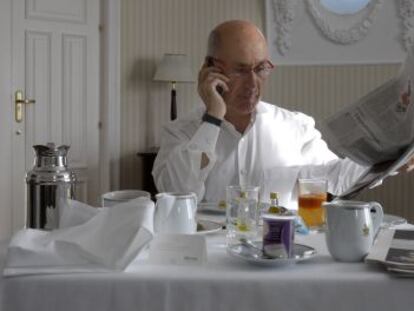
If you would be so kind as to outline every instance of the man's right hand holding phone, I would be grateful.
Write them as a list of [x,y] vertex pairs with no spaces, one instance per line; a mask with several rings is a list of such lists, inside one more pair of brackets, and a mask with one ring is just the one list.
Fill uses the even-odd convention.
[[211,60],[206,59],[206,61],[203,65],[199,73],[198,80],[198,92],[201,98],[206,106],[206,110],[208,114],[212,116],[222,120],[226,112],[226,105],[224,100],[220,91],[228,92],[229,88],[227,84],[230,80],[229,78],[224,75],[220,69],[215,66],[211,64]]

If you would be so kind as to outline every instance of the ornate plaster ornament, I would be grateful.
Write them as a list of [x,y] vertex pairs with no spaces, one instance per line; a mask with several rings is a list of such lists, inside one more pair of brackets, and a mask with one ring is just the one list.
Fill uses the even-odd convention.
[[402,35],[402,39],[403,45],[406,50],[413,46],[414,42],[414,0],[399,0],[399,13],[402,20],[402,28],[403,26]]
[[295,8],[297,4],[297,0],[271,0],[271,4],[273,12],[275,23],[275,30],[277,35],[276,37],[275,44],[278,50],[281,55],[285,55],[290,48],[291,44],[290,34],[295,14],[294,15]]
[[[333,42],[346,45],[354,43],[360,40],[366,36],[369,30],[378,14],[378,12],[382,6],[384,0],[371,0],[366,7],[355,13],[349,14],[338,14],[330,11],[322,5],[320,0],[306,0],[307,4],[308,10],[318,28],[325,37]],[[406,2],[412,2],[412,0],[406,0]]]

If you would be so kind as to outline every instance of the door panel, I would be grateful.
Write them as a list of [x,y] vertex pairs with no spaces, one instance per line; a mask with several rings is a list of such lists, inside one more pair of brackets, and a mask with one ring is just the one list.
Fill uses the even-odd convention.
[[71,1],[63,0],[27,0],[26,11],[26,15],[28,19],[35,19],[65,22],[81,23],[85,23],[86,21],[87,0],[69,0]]
[[12,190],[12,131],[14,116],[14,112],[12,102],[12,92],[9,91],[12,89],[11,78],[11,0],[2,0],[0,3],[0,41],[2,45],[0,49],[0,239],[9,238],[12,230],[12,198],[11,194]]
[[63,107],[62,121],[63,141],[72,146],[70,151],[72,166],[87,168],[87,154],[83,151],[87,149],[87,137],[83,134],[87,133],[87,108],[86,97],[87,93],[86,84],[87,80],[86,73],[86,36],[63,35],[63,90],[62,103]]
[[25,93],[26,97],[35,99],[36,103],[32,105],[27,105],[25,113],[25,147],[28,152],[26,152],[26,167],[30,167],[33,162],[33,154],[30,150],[34,144],[43,144],[44,142],[52,141],[51,136],[52,105],[51,92],[51,70],[52,66],[51,61],[51,49],[52,33],[48,32],[30,31],[26,31],[25,36],[25,45],[26,49],[25,58]]

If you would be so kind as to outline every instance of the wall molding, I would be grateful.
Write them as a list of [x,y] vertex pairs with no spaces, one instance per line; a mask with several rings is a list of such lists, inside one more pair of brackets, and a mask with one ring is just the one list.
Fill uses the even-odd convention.
[[101,58],[102,77],[101,82],[101,133],[100,137],[101,159],[100,165],[101,179],[101,183],[100,188],[102,193],[107,191],[119,189],[120,179],[121,130],[120,128],[121,108],[121,54],[120,50],[121,46],[121,1],[117,0],[101,0],[101,49],[102,53]]

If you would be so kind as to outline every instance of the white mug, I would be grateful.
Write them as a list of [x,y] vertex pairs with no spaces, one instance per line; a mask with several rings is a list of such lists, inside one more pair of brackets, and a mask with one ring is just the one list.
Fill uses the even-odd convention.
[[322,205],[326,210],[326,241],[328,249],[333,258],[339,261],[352,262],[361,261],[368,253],[373,243],[375,237],[379,229],[383,219],[383,210],[381,206],[378,202],[370,202],[350,201],[335,200]]
[[157,200],[156,204],[154,220],[154,229],[156,233],[177,233],[190,234],[196,232],[197,224],[195,217],[197,208],[197,197],[195,193],[160,193],[155,196]]

